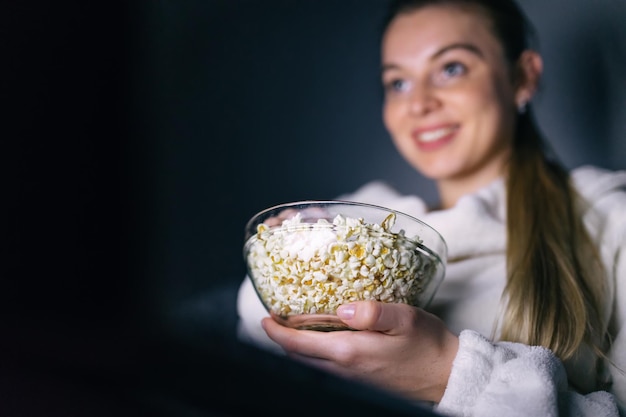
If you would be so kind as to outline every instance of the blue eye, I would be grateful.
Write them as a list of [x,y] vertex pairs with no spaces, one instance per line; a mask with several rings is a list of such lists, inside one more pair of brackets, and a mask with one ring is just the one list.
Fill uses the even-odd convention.
[[462,75],[466,73],[466,67],[462,64],[458,62],[452,62],[445,65],[444,66],[442,71],[444,76],[448,78],[450,78]]
[[408,90],[410,86],[409,82],[403,79],[395,79],[385,84],[385,90],[386,90],[390,92],[404,92]]

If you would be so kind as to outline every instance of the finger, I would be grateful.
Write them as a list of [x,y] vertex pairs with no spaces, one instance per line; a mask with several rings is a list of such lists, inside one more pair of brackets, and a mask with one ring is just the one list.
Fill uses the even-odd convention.
[[264,318],[261,323],[262,327],[270,338],[281,346],[288,354],[296,354],[320,358],[327,358],[328,356],[323,350],[324,343],[321,343],[324,338],[333,337],[330,333],[307,330],[299,330],[286,327],[278,323],[273,318]]
[[383,332],[389,334],[399,334],[404,333],[412,328],[417,316],[420,311],[416,308],[405,304],[393,303],[387,303],[372,301],[360,301],[340,306],[337,311],[337,315],[346,324],[356,330],[369,330]]
[[282,211],[276,216],[270,217],[264,220],[263,223],[269,227],[280,226],[284,221],[293,217],[298,213],[295,209],[286,209]]
[[282,221],[293,218],[298,212],[297,210],[292,208],[282,210],[278,215],[278,219]]

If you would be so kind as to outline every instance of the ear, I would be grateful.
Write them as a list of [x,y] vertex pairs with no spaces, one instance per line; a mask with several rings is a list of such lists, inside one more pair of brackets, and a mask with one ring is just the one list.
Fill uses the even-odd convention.
[[517,64],[517,72],[516,95],[515,97],[518,108],[522,108],[531,100],[539,86],[539,82],[543,69],[543,62],[540,54],[532,50],[526,50],[521,55]]

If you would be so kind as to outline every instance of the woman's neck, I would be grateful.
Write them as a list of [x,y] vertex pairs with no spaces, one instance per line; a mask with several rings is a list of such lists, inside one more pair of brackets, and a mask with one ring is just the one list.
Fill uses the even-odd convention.
[[448,209],[454,207],[460,198],[468,194],[472,194],[486,186],[502,176],[502,173],[493,173],[490,175],[482,175],[460,178],[462,179],[451,179],[439,180],[436,184],[440,198],[438,210]]

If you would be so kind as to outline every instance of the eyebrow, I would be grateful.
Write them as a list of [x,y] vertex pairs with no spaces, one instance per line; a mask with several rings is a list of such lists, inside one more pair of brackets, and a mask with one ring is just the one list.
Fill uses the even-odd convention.
[[[462,49],[470,52],[476,55],[481,58],[485,58],[483,52],[476,46],[472,44],[468,43],[455,43],[446,46],[437,51],[431,58],[431,60],[437,58],[451,50],[458,49]],[[398,66],[394,64],[390,64],[386,65],[382,65],[381,72],[385,72],[387,70],[398,68]]]
[[476,46],[472,44],[466,43],[455,43],[444,47],[438,51],[433,55],[433,58],[436,58],[451,50],[456,49],[463,49],[473,53],[479,57],[484,58],[484,55],[480,49]]

